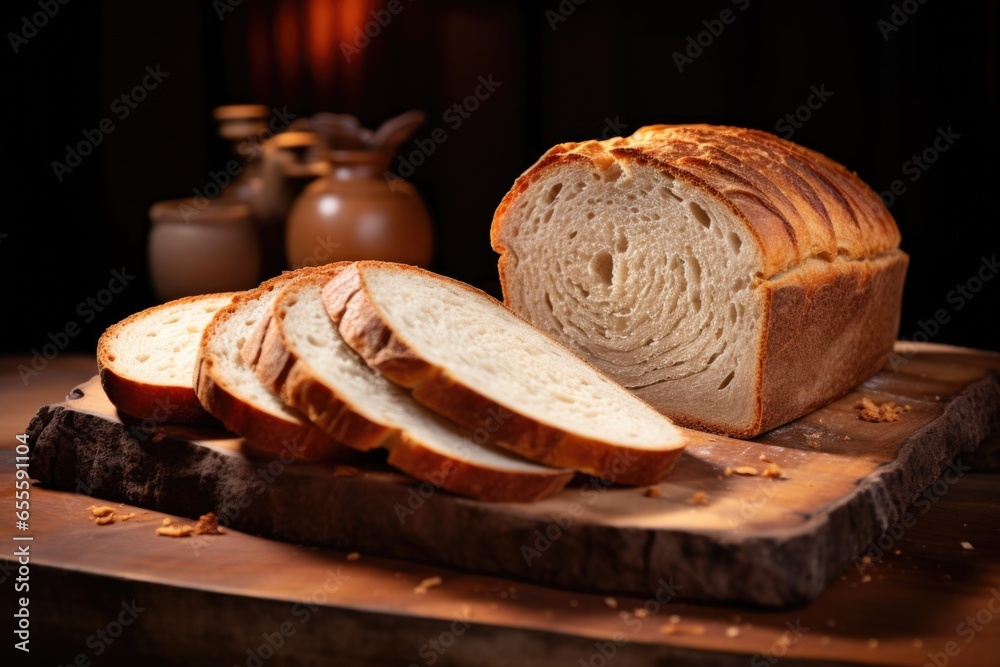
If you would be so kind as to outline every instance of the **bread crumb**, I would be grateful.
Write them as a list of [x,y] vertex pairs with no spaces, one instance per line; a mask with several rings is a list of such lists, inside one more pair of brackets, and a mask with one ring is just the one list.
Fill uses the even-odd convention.
[[114,512],[114,508],[107,506],[89,506],[87,509],[91,511],[93,517],[102,518],[111,516]]
[[644,495],[649,498],[659,498],[662,494],[661,489],[657,486],[647,488],[644,492]]
[[640,618],[646,618],[649,616],[649,612],[644,608],[636,608],[633,613],[635,617]]
[[821,433],[817,431],[816,431],[809,433],[804,436],[808,439],[819,439],[821,435]]
[[192,526],[185,524],[174,525],[167,522],[170,520],[165,520],[165,524],[156,529],[156,534],[161,536],[174,537],[187,537],[191,535],[194,530]]
[[98,525],[105,525],[113,523],[115,519],[113,513],[108,515],[101,516],[94,518],[94,523]]
[[346,560],[351,561],[356,561],[360,559],[360,553],[356,552],[351,552],[346,555]]
[[872,649],[877,648],[879,644],[878,640],[875,638],[870,638],[867,642],[867,646]]
[[759,459],[760,461],[765,462],[772,462],[767,457],[765,454],[760,454]]
[[974,548],[972,544],[970,542],[966,541],[962,541],[960,544],[964,550],[973,550]]
[[849,435],[845,435],[843,439],[846,441],[850,441],[851,439]]
[[660,627],[659,632],[665,635],[691,635],[700,636],[706,634],[706,629],[704,625],[687,625],[669,624]]
[[690,504],[704,506],[709,504],[709,496],[703,491],[698,491],[690,497],[688,501]]
[[359,471],[357,467],[346,465],[335,465],[332,470],[333,475],[336,477],[352,477],[357,475]]
[[737,626],[731,626],[726,629],[725,634],[727,637],[732,638],[738,637],[740,634],[740,628]]
[[618,607],[618,603],[616,599],[612,597],[604,597],[604,604],[610,608],[614,609]]
[[740,466],[732,469],[727,468],[727,474],[732,474],[748,476],[756,476],[760,473],[757,468],[752,466]]
[[897,406],[892,402],[887,402],[880,405],[875,404],[872,400],[866,397],[861,399],[854,407],[860,409],[860,413],[859,417],[863,420],[874,423],[895,422],[900,421],[900,415],[906,408]]
[[819,444],[816,442],[807,442],[807,444],[810,448],[817,449],[819,448]]
[[830,644],[831,639],[829,636],[823,635],[822,637],[821,635],[819,642],[821,646],[826,646]]
[[861,558],[861,562],[866,565],[870,564],[872,563],[872,559],[869,555],[865,555]]
[[679,615],[675,614],[668,616],[668,622],[672,624],[676,624],[680,622],[681,618]]
[[117,513],[113,516],[115,521],[125,521],[135,517],[137,513],[129,513],[125,514]]
[[783,471],[778,465],[774,463],[770,463],[765,469],[762,474],[763,477],[769,479],[783,479]]
[[164,518],[161,523],[162,526],[167,526],[171,525],[172,521],[168,518]]
[[861,579],[862,583],[866,583],[871,582],[872,578],[871,576],[866,574]]
[[441,576],[432,576],[434,577],[429,577],[422,580],[419,585],[413,589],[414,594],[425,595],[429,589],[434,587],[439,586],[443,583]]
[[225,529],[219,525],[215,514],[210,512],[200,516],[199,520],[192,530],[195,535],[220,535],[225,533]]

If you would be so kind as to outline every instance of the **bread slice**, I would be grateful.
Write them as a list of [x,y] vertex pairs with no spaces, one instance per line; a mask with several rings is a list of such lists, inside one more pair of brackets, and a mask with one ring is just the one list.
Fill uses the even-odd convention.
[[204,425],[218,422],[202,407],[194,391],[192,377],[201,334],[217,311],[232,301],[236,293],[220,293],[186,297],[138,312],[108,328],[98,341],[97,360],[102,385],[109,399],[122,412],[135,418],[161,423]]
[[453,492],[483,500],[517,502],[534,501],[556,493],[572,478],[574,472],[536,464],[489,444],[486,432],[475,433],[443,418],[414,401],[407,391],[397,386],[367,365],[344,341],[323,306],[322,287],[349,264],[327,269],[292,282],[275,299],[267,329],[254,363],[258,376],[278,393],[284,402],[300,410],[338,441],[363,451],[382,446],[388,450],[388,463],[407,474]]
[[656,482],[669,471],[684,446],[684,436],[665,418],[558,343],[519,318],[491,297],[465,284],[413,267],[397,264],[364,261],[352,265],[327,284],[323,291],[324,303],[345,341],[375,368],[392,381],[410,389],[419,402],[475,431],[488,433],[495,442],[530,459],[558,467],[571,468],[615,482],[638,485]]
[[510,308],[564,343],[681,425],[748,438],[801,416],[845,394],[883,366],[898,331],[902,290],[908,258],[899,248],[899,229],[881,200],[857,175],[818,153],[760,131],[701,125],[643,127],[630,137],[557,145],[519,178],[497,209],[491,232],[506,303]]
[[201,340],[195,371],[195,391],[204,408],[223,422],[227,428],[246,439],[253,446],[273,454],[285,453],[297,459],[314,461],[342,457],[345,452],[327,433],[313,424],[303,415],[284,404],[276,395],[263,385],[243,358],[242,349],[246,341],[254,335],[255,329],[281,287],[293,280],[314,270],[310,268],[284,274],[265,282],[257,288],[237,295],[232,303],[218,311],[206,328]]

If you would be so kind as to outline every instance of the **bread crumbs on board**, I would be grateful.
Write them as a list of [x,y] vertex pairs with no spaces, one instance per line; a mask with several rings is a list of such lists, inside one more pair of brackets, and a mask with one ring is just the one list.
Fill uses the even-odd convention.
[[739,466],[734,468],[726,467],[725,472],[726,476],[736,475],[751,476],[756,476],[759,474],[759,470],[755,467],[751,466]]
[[662,493],[661,489],[657,486],[647,488],[644,492],[644,495],[649,498],[657,498],[661,497]]
[[860,410],[859,418],[863,420],[874,423],[897,422],[901,419],[901,413],[910,411],[910,405],[898,406],[893,402],[887,402],[880,404],[876,404],[870,399],[866,397],[860,400],[854,407]]
[[107,506],[90,506],[86,509],[90,510],[93,520],[96,525],[108,525],[116,522],[128,520],[136,516],[136,513],[124,513],[116,511],[114,508]]
[[774,463],[770,463],[763,471],[762,476],[767,479],[782,479],[784,476],[782,469],[778,465]]
[[431,588],[439,586],[444,582],[440,576],[426,577],[413,589],[413,593],[420,595],[426,594]]
[[709,505],[709,498],[708,494],[703,491],[697,491],[690,497],[688,502],[693,505],[704,506]]
[[164,518],[161,526],[156,529],[156,534],[161,536],[174,537],[187,537],[193,535],[220,535],[225,533],[225,529],[219,525],[215,514],[210,512],[200,517],[198,522],[193,526],[186,524],[173,524],[170,518]]
[[604,597],[604,604],[610,608],[614,609],[618,607],[618,603],[616,599],[612,597]]

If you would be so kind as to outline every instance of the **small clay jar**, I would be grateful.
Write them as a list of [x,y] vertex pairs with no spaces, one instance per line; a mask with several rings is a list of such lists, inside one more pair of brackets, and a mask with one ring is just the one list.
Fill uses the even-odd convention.
[[261,250],[256,227],[249,205],[244,203],[213,201],[206,206],[202,200],[190,198],[158,202],[152,206],[149,213],[152,225],[148,243],[149,265],[154,291],[164,301],[190,295],[248,289],[257,285],[261,262]]
[[411,184],[395,176],[385,177],[393,153],[389,151],[365,150],[329,150],[327,154],[331,167],[329,175],[312,182],[295,201],[289,215],[286,231],[287,260],[292,267],[313,266],[339,261],[374,259],[428,266],[432,258],[433,230],[429,213],[420,195]]

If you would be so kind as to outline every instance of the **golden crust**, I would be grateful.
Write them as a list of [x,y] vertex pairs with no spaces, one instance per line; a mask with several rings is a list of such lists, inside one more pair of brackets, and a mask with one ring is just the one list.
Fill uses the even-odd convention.
[[495,213],[491,235],[494,249],[503,254],[506,250],[498,238],[507,207],[540,175],[561,162],[586,159],[604,168],[612,162],[655,165],[670,177],[710,192],[726,205],[752,234],[764,259],[760,277],[767,279],[790,270],[812,258],[853,260],[872,258],[898,247],[900,239],[898,227],[879,196],[854,173],[819,153],[758,130],[706,125],[657,125],[640,128],[630,137],[562,144],[551,149],[516,182]]

